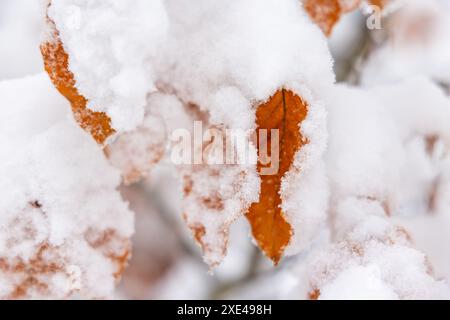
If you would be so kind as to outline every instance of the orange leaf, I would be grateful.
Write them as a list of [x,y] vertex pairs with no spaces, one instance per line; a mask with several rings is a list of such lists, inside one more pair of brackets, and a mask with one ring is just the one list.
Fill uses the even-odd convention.
[[[314,22],[320,27],[326,36],[330,36],[335,25],[339,20],[342,14],[352,11],[357,8],[361,1],[362,0],[304,0],[304,7],[306,11]],[[382,1],[384,0],[377,0]]]
[[380,8],[381,9],[382,9],[388,4],[386,3],[390,0],[369,0],[369,3],[372,5],[374,5]]
[[[45,69],[55,86],[62,95],[68,99],[71,104],[75,118],[82,128],[89,132],[98,143],[103,144],[109,136],[116,132],[111,126],[111,120],[104,112],[95,112],[87,108],[87,99],[79,93],[75,86],[75,81],[73,73],[69,69],[69,57],[64,48],[55,30],[54,40],[41,44],[41,51],[44,61]],[[48,23],[53,24],[50,20]]]
[[281,209],[282,199],[280,192],[283,178],[291,168],[295,155],[306,142],[300,132],[300,124],[307,115],[307,105],[302,99],[291,91],[283,89],[278,91],[265,103],[259,106],[256,113],[256,117],[258,136],[258,152],[261,161],[261,148],[259,138],[261,130],[267,129],[267,153],[271,157],[271,129],[279,129],[279,135],[279,160],[278,172],[272,175],[262,175],[260,170],[266,167],[259,161],[258,168],[261,179],[261,190],[259,202],[251,205],[247,217],[252,227],[253,235],[259,246],[270,259],[276,264],[280,261],[284,250],[289,243],[293,231],[290,225],[286,220]]
[[305,0],[304,7],[310,16],[322,30],[328,37],[331,33],[334,26],[339,19],[341,14],[341,10],[339,0]]

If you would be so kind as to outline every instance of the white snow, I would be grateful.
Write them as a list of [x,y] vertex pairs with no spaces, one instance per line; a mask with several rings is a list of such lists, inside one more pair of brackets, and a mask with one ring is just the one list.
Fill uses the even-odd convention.
[[0,4],[0,59],[1,63],[0,74],[0,80],[22,77],[34,73],[38,73],[42,71],[43,65],[39,50],[42,30],[45,24],[44,20],[45,12],[41,1],[19,0],[14,1],[2,1]]
[[135,0],[131,2],[113,1],[63,0],[65,1],[52,1],[48,13],[49,17],[55,22],[62,41],[70,57],[70,69],[74,73],[78,89],[89,101],[89,107],[96,111],[106,111],[111,118],[113,127],[117,130],[124,131],[133,129],[142,122],[147,94],[155,90],[155,77],[152,62],[158,52],[162,42],[165,38],[168,26],[167,16],[161,0],[148,1],[144,0]]
[[[449,2],[445,0],[410,0],[382,20],[384,29],[367,34],[358,28],[364,22],[359,12],[343,18],[331,40],[331,49],[344,79],[348,67],[354,68],[356,86],[334,83],[333,62],[324,36],[305,14],[298,0],[151,0],[53,0],[47,15],[55,22],[80,93],[88,99],[91,110],[107,112],[117,133],[104,151],[74,123],[68,103],[54,88],[46,75],[25,76],[43,71],[37,47],[47,1],[36,4],[20,0],[0,3],[0,216],[0,298],[111,298],[134,229],[132,212],[117,190],[122,183],[132,183],[147,175],[171,212],[181,213],[202,247],[205,261],[212,267],[220,263],[226,254],[230,224],[244,215],[250,204],[258,199],[260,182],[254,164],[175,166],[170,161],[171,133],[178,128],[194,134],[193,120],[203,120],[204,129],[214,128],[223,135],[226,129],[255,130],[255,109],[282,87],[291,90],[308,103],[308,117],[298,128],[309,143],[295,155],[294,164],[282,181],[282,209],[294,232],[285,254],[295,256],[278,268],[256,266],[250,280],[244,277],[254,262],[247,228],[237,225],[230,240],[235,254],[218,269],[216,278],[206,275],[206,269],[175,244],[177,226],[170,225],[173,234],[164,238],[167,225],[156,233],[159,239],[140,238],[139,247],[151,240],[152,253],[167,247],[167,260],[172,259],[165,275],[150,285],[147,295],[162,298],[206,298],[217,284],[243,279],[248,283],[229,293],[231,298],[306,298],[316,289],[320,299],[450,299],[450,253],[446,247],[450,225],[450,97],[444,88],[450,88]],[[361,57],[355,57],[364,39],[371,43]],[[175,184],[157,170],[165,170],[177,178]],[[209,148],[208,159],[217,159]],[[145,215],[147,206],[139,209]]]
[[[119,267],[110,257],[119,256],[129,249],[128,240],[133,231],[133,216],[116,189],[120,181],[120,173],[110,166],[101,151],[87,134],[80,130],[69,115],[68,103],[58,94],[45,73],[28,78],[0,82],[0,137],[2,148],[0,155],[0,188],[2,192],[0,199],[0,258],[7,267],[0,272],[0,297],[77,297],[92,298],[108,297],[112,294],[115,282],[114,276]],[[110,238],[102,240],[105,234],[111,234]],[[24,264],[26,269],[20,269],[17,264]],[[25,292],[14,293],[21,287]],[[38,285],[44,283],[44,288]],[[31,279],[35,282],[26,282]]]
[[[55,22],[64,46],[70,57],[70,69],[75,75],[78,89],[89,101],[89,107],[94,110],[105,111],[112,119],[113,128],[119,131],[135,129],[142,121],[144,115],[145,97],[157,87],[176,92],[182,101],[196,104],[203,110],[211,112],[211,121],[229,126],[247,129],[254,127],[254,118],[252,108],[255,102],[267,100],[282,85],[299,89],[304,85],[316,95],[332,82],[331,61],[323,36],[318,29],[308,21],[297,1],[289,0],[281,2],[273,0],[258,1],[254,0],[213,2],[200,0],[193,6],[190,2],[177,0],[155,1],[135,0],[130,3],[111,1],[64,0],[52,2],[49,12],[50,18]],[[229,114],[235,115],[231,120]]]
[[396,11],[383,25],[389,34],[389,40],[379,46],[369,57],[363,66],[361,72],[361,81],[362,85],[368,85],[397,82],[409,77],[420,75],[425,75],[439,82],[450,83],[450,44],[448,40],[448,35],[450,31],[450,23],[448,16],[450,9],[447,1],[413,0],[407,0],[401,9]]
[[[450,291],[446,283],[435,279],[424,254],[413,248],[414,239],[402,225],[403,219],[391,220],[389,216],[411,217],[433,213],[435,209],[429,205],[433,196],[436,203],[442,203],[445,194],[434,195],[434,186],[437,177],[442,176],[447,160],[448,141],[450,114],[450,100],[440,88],[427,79],[421,77],[404,81],[396,85],[386,85],[369,88],[359,88],[339,85],[330,93],[329,108],[329,144],[326,155],[327,170],[331,189],[330,216],[332,244],[312,255],[309,276],[315,289],[319,289],[323,299],[380,299],[449,299]],[[430,137],[436,140],[431,146]]]

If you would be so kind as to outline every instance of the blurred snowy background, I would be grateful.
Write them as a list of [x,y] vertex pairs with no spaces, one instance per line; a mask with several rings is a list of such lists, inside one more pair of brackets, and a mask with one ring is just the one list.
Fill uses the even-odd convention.
[[[232,226],[229,252],[223,264],[211,275],[202,260],[200,251],[192,240],[192,236],[182,221],[177,181],[168,167],[163,163],[142,183],[121,190],[136,215],[136,232],[133,238],[133,256],[116,294],[116,298],[157,299],[257,298],[305,298],[304,292],[310,284],[301,275],[308,252],[284,260],[276,269],[251,242],[248,223],[243,218]],[[403,8],[382,19],[383,30],[367,30],[366,18],[360,10],[347,15],[340,21],[329,40],[330,48],[335,60],[335,71],[338,82],[366,87],[395,84],[418,75],[423,76],[445,92],[450,93],[450,1],[446,0],[411,1]],[[444,202],[450,202],[449,193],[440,194],[435,190],[429,193],[428,186],[439,188],[439,179],[444,179],[450,172],[435,161],[410,152],[411,160],[415,163],[396,186],[401,189],[392,191],[390,220],[406,228],[416,247],[427,255],[436,278],[450,281],[450,210],[437,210],[436,206],[444,206]],[[36,0],[0,0],[0,82],[43,73],[43,64],[39,49],[43,20],[42,6]],[[364,121],[364,116],[350,110],[340,132],[345,129],[347,121]],[[420,96],[421,92],[406,91],[406,96]],[[424,89],[423,101],[427,101],[427,93],[435,89]],[[370,95],[378,97],[383,94],[383,90],[375,91]],[[325,230],[322,238],[326,239],[331,236]],[[361,154],[368,152],[361,143]],[[425,185],[426,192],[415,187]],[[337,288],[342,288],[346,285],[336,283]],[[340,117],[332,111],[330,117]]]

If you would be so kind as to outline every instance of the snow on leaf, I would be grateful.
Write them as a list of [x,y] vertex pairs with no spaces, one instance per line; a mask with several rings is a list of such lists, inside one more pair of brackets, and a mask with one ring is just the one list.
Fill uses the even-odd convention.
[[[69,57],[64,48],[62,43],[58,37],[57,32],[53,31],[53,39],[41,45],[41,50],[43,57],[46,70],[58,91],[70,101],[75,118],[81,127],[90,133],[99,144],[104,144],[109,136],[114,134],[115,130],[111,126],[111,120],[104,112],[94,112],[87,108],[88,100],[77,91],[73,73],[69,69]],[[49,20],[48,24],[53,24]]]
[[[204,138],[202,145],[197,146],[194,152],[203,159],[201,164],[190,164],[176,166],[182,181],[183,193],[182,207],[184,220],[192,232],[194,239],[201,248],[203,252],[205,262],[212,268],[219,265],[227,253],[229,230],[230,225],[247,211],[252,201],[256,201],[258,193],[258,179],[254,165],[238,164],[214,164],[215,151],[225,150],[228,133],[224,127],[210,125],[207,116],[198,110],[197,106],[187,106],[183,109],[191,119],[202,119],[207,126],[204,131],[214,129],[214,136]],[[187,128],[192,129],[192,121],[186,121]],[[234,156],[239,157],[239,150],[234,150]]]
[[191,230],[195,240],[199,245],[203,252],[205,262],[212,268],[218,266],[226,255],[228,246],[229,228],[234,221],[245,213],[250,203],[246,198],[242,190],[247,182],[250,174],[237,166],[232,165],[224,167],[216,168],[205,165],[206,166],[192,167],[184,172],[184,191],[183,208],[184,212],[183,216],[186,223]]
[[163,121],[160,117],[152,114],[146,114],[143,124],[139,126],[136,130],[119,135],[116,140],[112,142],[104,149],[105,153],[112,165],[121,171],[124,183],[128,185],[139,181],[150,173],[152,168],[161,161],[165,153],[166,143],[166,134]]
[[321,28],[325,35],[330,36],[335,25],[339,20],[343,14],[352,11],[357,8],[361,1],[362,0],[305,0],[304,7],[310,16],[317,24]]
[[304,4],[305,9],[313,20],[314,20],[326,35],[329,36],[331,33],[334,26],[340,18],[341,12],[339,2],[339,0],[307,0]]
[[[436,137],[448,149],[449,134],[448,123],[450,107],[448,97],[431,81],[425,78],[415,78],[400,83],[368,88],[357,88],[339,85],[335,87],[328,109],[330,138],[326,156],[328,176],[333,196],[330,200],[332,244],[327,244],[315,253],[309,265],[309,273],[306,277],[311,284],[309,295],[310,299],[435,299],[448,298],[450,291],[447,284],[440,280],[440,273],[433,274],[427,256],[417,249],[424,250],[404,221],[420,216],[429,217],[435,210],[429,203],[430,199],[436,202],[435,185],[436,173],[431,169],[435,163],[430,151],[436,143]],[[411,92],[422,92],[419,96],[411,97]]]
[[[449,297],[450,291],[446,284],[434,278],[431,268],[424,254],[412,247],[410,235],[404,228],[390,224],[387,217],[369,214],[352,229],[341,239],[327,248],[315,254],[309,265],[309,276],[311,287],[308,298],[316,300],[321,299],[445,299]],[[382,206],[372,202],[371,206],[378,206],[378,211],[382,212]],[[363,203],[368,200],[348,200]]]
[[[268,134],[266,151],[271,157],[271,129],[279,129],[279,140],[274,141],[279,144],[279,157],[278,172],[268,175],[260,175],[261,181],[261,192],[259,202],[252,204],[247,215],[253,230],[253,234],[259,246],[270,259],[276,264],[280,261],[285,248],[289,243],[293,230],[285,218],[281,208],[282,203],[281,194],[281,186],[284,175],[289,171],[293,163],[295,155],[306,142],[300,132],[300,125],[307,115],[307,106],[303,100],[291,91],[280,89],[269,100],[258,107],[256,115],[257,129],[258,133],[266,129]],[[265,166],[259,161],[258,166],[259,174]],[[261,159],[261,145],[259,140],[258,147]]]
[[126,132],[136,129],[143,121],[145,104],[147,95],[156,91],[155,82],[156,78],[154,67],[156,63],[156,55],[160,53],[160,44],[165,39],[168,22],[164,0],[135,0],[131,5],[125,2],[120,2],[113,0],[100,1],[82,0],[63,0],[61,1],[50,1],[47,11],[48,18],[54,26],[70,60],[70,70],[73,74],[78,92],[87,99],[87,108],[96,112],[104,112],[110,120],[111,126],[118,133]]
[[120,279],[131,253],[131,236],[133,232],[133,215],[116,189],[120,182],[119,172],[109,165],[101,151],[90,137],[86,134],[67,116],[70,112],[67,102],[58,94],[45,74],[16,80],[0,82],[0,94],[2,98],[0,105],[0,139],[3,147],[0,153],[0,187],[4,191],[0,202],[0,298],[109,298],[113,293],[115,283]]
[[[157,1],[136,0],[133,7],[116,1],[65,0],[52,2],[48,9],[48,17],[56,24],[61,48],[65,50],[65,65],[72,73],[69,82],[83,98],[83,109],[104,112],[116,139],[100,138],[109,144],[105,151],[113,165],[120,169],[125,183],[131,183],[146,175],[163,156],[164,135],[186,126],[177,124],[177,118],[188,116],[191,125],[195,118],[192,110],[166,112],[166,103],[152,102],[153,97],[166,94],[174,97],[184,107],[195,104],[198,113],[202,113],[205,128],[216,128],[224,134],[227,129],[254,132],[256,127],[254,102],[264,100],[284,84],[304,96],[315,108],[305,127],[305,137],[314,141],[295,160],[293,150],[284,173],[291,173],[285,180],[279,175],[277,188],[270,191],[278,193],[278,204],[270,203],[275,208],[283,204],[288,223],[282,233],[292,235],[292,225],[318,221],[316,212],[325,198],[312,196],[312,202],[302,199],[298,201],[295,191],[311,182],[320,185],[316,168],[309,173],[309,179],[305,180],[297,174],[303,165],[313,170],[313,163],[304,163],[304,157],[315,163],[320,161],[326,137],[319,97],[333,82],[332,60],[325,41],[317,27],[308,18],[297,1],[255,0],[213,2],[202,0],[195,7],[179,0]],[[218,167],[205,165],[188,165],[177,169],[187,185],[182,211],[188,224],[205,253],[205,260],[211,265],[218,265],[226,250],[228,227],[233,220],[246,213],[251,203],[256,202],[261,184],[254,163],[250,165],[229,164]],[[303,233],[304,237],[294,239],[292,252],[305,247],[295,245],[310,238],[318,224],[311,223],[314,227]],[[279,260],[283,250],[292,239],[289,235],[282,243],[274,244],[276,254],[269,253],[274,260]],[[208,48],[208,55],[198,55],[198,48]],[[288,91],[282,91],[285,97],[294,99]],[[300,132],[299,122],[295,122],[295,132]],[[295,171],[290,172],[290,164],[295,164]],[[297,214],[296,208],[306,208]],[[256,147],[251,151],[256,155]],[[275,9],[279,14],[273,15]]]

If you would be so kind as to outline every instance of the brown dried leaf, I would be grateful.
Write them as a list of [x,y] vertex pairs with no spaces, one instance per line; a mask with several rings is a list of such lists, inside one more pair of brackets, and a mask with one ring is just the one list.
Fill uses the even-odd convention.
[[[295,155],[306,142],[301,135],[299,126],[307,115],[307,105],[302,99],[291,91],[283,89],[278,91],[265,103],[259,106],[256,113],[257,131],[268,129],[267,150],[270,157],[271,144],[270,129],[279,129],[279,169],[277,173],[273,175],[261,175],[261,169],[265,167],[259,161],[258,165],[261,181],[261,190],[259,202],[251,205],[247,217],[252,227],[253,234],[259,246],[269,258],[271,258],[276,265],[280,260],[285,248],[289,243],[293,232],[291,227],[285,218],[281,208],[282,201],[280,193],[282,181],[285,175],[291,168]],[[258,140],[258,152],[260,152],[260,144]]]
[[389,1],[390,0],[369,0],[368,2],[372,5],[379,7],[381,9],[382,9],[386,6]]
[[[349,265],[377,264],[377,261],[372,261],[374,258],[373,251],[375,246],[380,251],[380,255],[389,255],[389,251],[393,247],[402,247],[409,250],[415,250],[413,246],[411,237],[407,230],[400,226],[389,226],[383,233],[377,234],[367,234],[365,240],[357,239],[351,239],[351,234],[346,235],[343,239],[331,246],[325,254],[322,252],[319,259],[314,261],[311,267],[310,286],[310,290],[307,297],[311,300],[320,300],[322,289],[334,281],[339,274],[348,268]],[[415,261],[419,266],[423,263],[424,274],[433,278],[432,269],[426,256],[422,262]],[[384,280],[395,289],[395,284],[389,282],[393,281],[388,277]],[[401,297],[402,300],[408,297]],[[404,260],[403,256],[400,260]],[[402,272],[400,270],[395,272]]]
[[164,120],[157,116],[150,113],[145,115],[144,122],[134,131],[120,134],[115,140],[105,147],[104,152],[111,164],[121,172],[124,184],[128,185],[139,182],[142,179],[150,174],[152,170],[161,160],[165,153],[166,143],[166,133],[164,125]]
[[310,16],[322,30],[328,37],[331,33],[334,26],[340,18],[341,12],[340,6],[338,0],[305,0],[304,7]]
[[249,174],[235,165],[215,166],[202,165],[200,166],[191,166],[189,169],[183,170],[184,174],[183,178],[184,182],[183,186],[184,192],[183,206],[184,212],[183,217],[187,225],[190,229],[196,242],[201,248],[203,252],[205,262],[212,268],[218,266],[226,255],[227,251],[230,225],[247,211],[250,203],[242,192],[243,185],[247,182]]
[[335,25],[339,20],[342,15],[348,12],[355,10],[360,4],[361,0],[304,0],[304,7],[307,12],[310,16],[322,30],[326,36],[330,36]]
[[[65,50],[56,30],[53,33],[54,38],[50,41],[46,42],[41,45],[41,51],[44,61],[45,69],[49,75],[53,83],[60,93],[69,100],[76,120],[84,130],[88,131],[99,144],[104,144],[108,137],[116,132],[111,126],[111,120],[104,112],[95,112],[87,108],[87,99],[80,94],[76,88],[76,84],[73,73],[69,69],[69,57]],[[49,21],[48,23],[54,28],[53,22]]]
[[[183,179],[183,186],[184,196],[183,201],[184,219],[187,225],[191,230],[195,240],[201,248],[203,252],[205,262],[212,268],[218,266],[226,255],[228,243],[230,225],[239,217],[245,214],[249,207],[252,200],[248,199],[248,196],[244,190],[246,184],[252,177],[252,173],[248,172],[238,165],[217,165],[201,164],[178,168]],[[208,144],[203,147],[204,153]],[[223,137],[225,140],[225,132]]]
[[123,237],[115,229],[110,229],[100,230],[102,229],[91,228],[86,231],[84,235],[86,240],[90,247],[102,253],[103,256],[111,261],[115,267],[114,278],[118,281],[120,280],[131,257],[131,240]]
[[[6,239],[8,252],[0,254],[0,273],[3,279],[8,279],[9,285],[0,295],[0,299],[22,299],[55,297],[62,298],[70,298],[77,295],[81,288],[73,287],[68,287],[66,291],[55,290],[53,283],[54,279],[71,282],[70,266],[76,266],[77,262],[73,261],[67,254],[67,250],[73,250],[69,242],[60,246],[52,245],[48,237],[41,242],[39,236],[39,230],[32,216],[38,216],[44,219],[47,215],[40,201],[34,200],[29,202],[23,212],[11,221],[7,226],[10,230],[14,230],[13,236]],[[87,246],[104,256],[105,261],[109,261],[114,268],[114,278],[119,281],[128,263],[131,253],[131,241],[119,234],[117,230],[111,229],[96,229],[92,228],[85,231],[84,236]],[[35,243],[29,258],[10,253],[20,252],[17,247],[29,243]],[[90,292],[82,292],[88,296]]]

